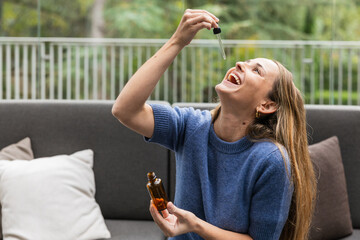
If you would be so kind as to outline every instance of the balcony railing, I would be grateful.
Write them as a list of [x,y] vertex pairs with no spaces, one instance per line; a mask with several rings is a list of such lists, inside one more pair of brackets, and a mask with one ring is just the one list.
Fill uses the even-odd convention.
[[[294,74],[294,82],[304,95],[306,103],[317,104],[337,104],[360,105],[360,42],[296,41],[257,41],[223,40],[227,57],[224,61],[220,54],[217,40],[194,40],[177,57],[162,77],[150,99],[155,100],[165,100],[171,102],[212,102],[216,96],[214,86],[221,81],[227,70],[234,65],[236,61],[260,57],[275,59],[283,63]],[[85,39],[63,38],[11,38],[1,37],[0,42],[0,99],[73,99],[77,100],[98,99],[115,99],[122,88],[135,71],[163,45],[166,40],[158,39]]]

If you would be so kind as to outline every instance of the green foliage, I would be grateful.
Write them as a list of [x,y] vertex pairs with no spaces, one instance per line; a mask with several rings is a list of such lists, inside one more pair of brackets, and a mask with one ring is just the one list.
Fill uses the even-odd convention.
[[[360,36],[360,29],[358,25],[360,18],[360,1],[356,0],[329,1],[323,0],[229,0],[176,0],[172,1],[160,0],[106,0],[103,12],[105,22],[104,31],[104,37],[115,38],[169,38],[176,28],[185,9],[187,8],[208,10],[219,17],[225,39],[284,40],[358,40]],[[92,23],[91,12],[95,0],[64,0],[60,1],[54,0],[5,0],[0,2],[2,12],[0,21],[2,22],[1,36],[37,36],[38,22],[38,1],[40,3],[41,30],[39,34],[43,37],[89,37]],[[205,31],[201,31],[196,38],[214,38]]]
[[156,0],[151,1],[145,0],[135,0],[131,2],[123,1],[108,1],[107,5],[111,6],[106,9],[105,13],[108,29],[111,29],[107,33],[113,36],[117,36],[123,38],[133,38],[138,36],[140,31],[145,34],[149,33],[153,34],[155,37],[159,37],[164,28],[165,23],[166,22],[162,20],[165,18],[165,11],[159,4],[160,1]]
[[[41,37],[87,37],[87,30],[89,11],[91,8],[94,0],[62,0],[60,5],[58,0],[40,0],[40,5],[38,5],[38,1],[32,0],[5,0],[0,2],[3,6],[3,13],[1,21],[3,22],[0,36],[19,37],[36,37],[40,34]],[[38,32],[38,27],[40,23],[40,32]],[[37,20],[40,16],[40,22]],[[38,10],[40,7],[40,13]]]

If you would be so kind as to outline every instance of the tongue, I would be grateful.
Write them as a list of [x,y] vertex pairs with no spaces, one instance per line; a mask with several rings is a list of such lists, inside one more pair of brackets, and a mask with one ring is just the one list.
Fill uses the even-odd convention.
[[234,84],[238,85],[236,80],[234,76],[230,75],[228,79],[228,80]]

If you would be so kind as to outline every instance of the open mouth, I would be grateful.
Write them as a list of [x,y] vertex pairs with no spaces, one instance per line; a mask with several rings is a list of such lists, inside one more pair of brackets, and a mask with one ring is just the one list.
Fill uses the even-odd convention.
[[230,73],[228,76],[227,80],[232,83],[237,85],[241,85],[241,80],[239,76],[234,73]]

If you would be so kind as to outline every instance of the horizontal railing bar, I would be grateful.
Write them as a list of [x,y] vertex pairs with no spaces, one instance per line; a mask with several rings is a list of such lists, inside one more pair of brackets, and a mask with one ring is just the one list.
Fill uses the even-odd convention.
[[[167,39],[152,39],[130,38],[56,38],[50,37],[42,38],[20,37],[0,37],[0,44],[36,44],[45,42],[61,44],[63,45],[80,43],[83,44],[123,44],[127,45],[146,44],[163,44],[169,40]],[[290,46],[315,46],[322,47],[324,46],[329,47],[329,46],[333,47],[356,46],[360,47],[360,41],[322,41],[290,40],[231,40],[223,39],[223,44],[231,46],[232,45],[265,45],[274,46],[279,45],[283,47]],[[199,45],[208,44],[217,45],[218,41],[215,39],[194,39],[190,45]]]

